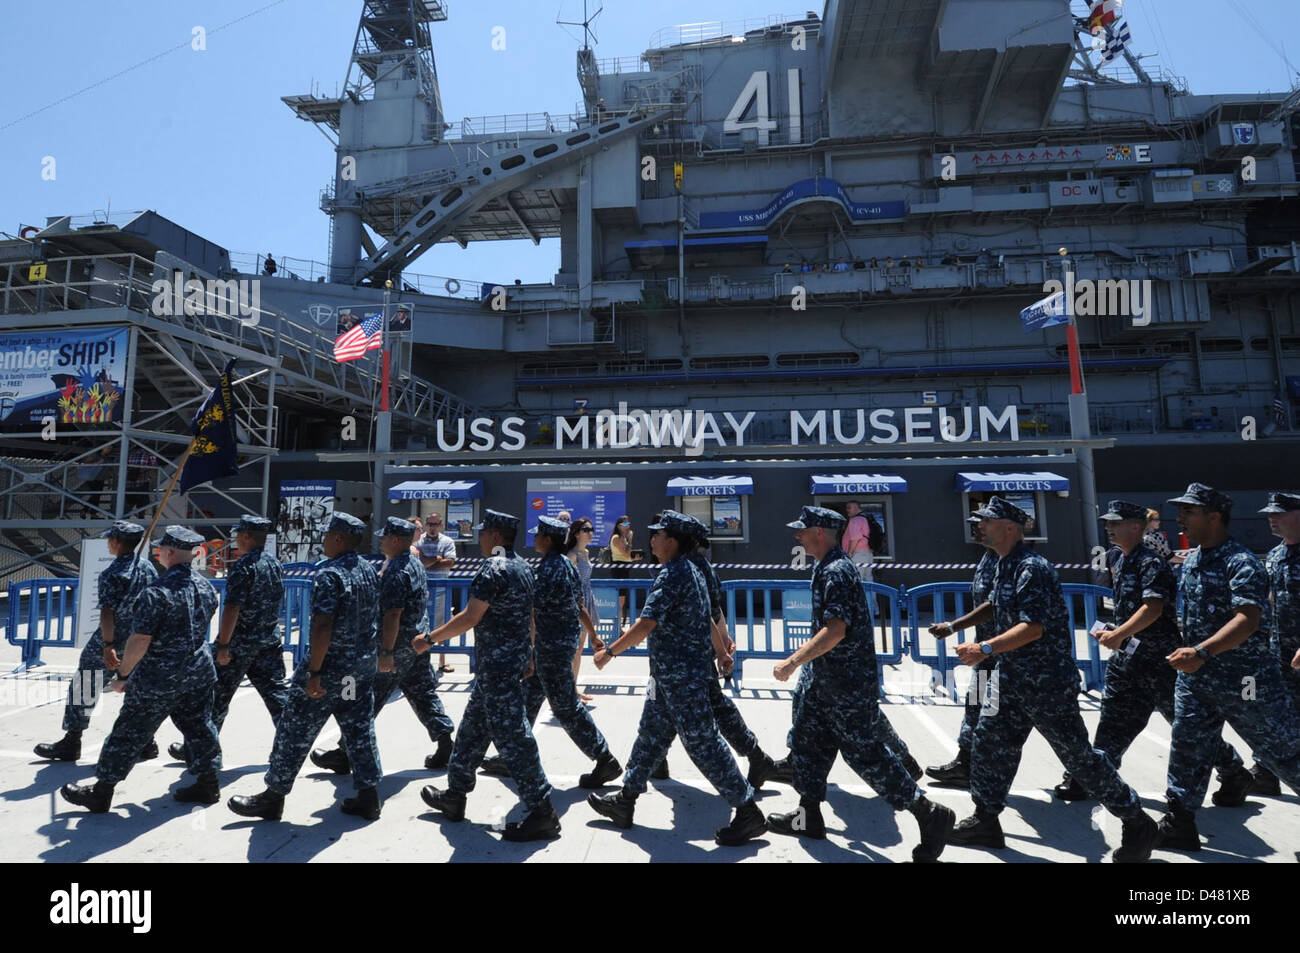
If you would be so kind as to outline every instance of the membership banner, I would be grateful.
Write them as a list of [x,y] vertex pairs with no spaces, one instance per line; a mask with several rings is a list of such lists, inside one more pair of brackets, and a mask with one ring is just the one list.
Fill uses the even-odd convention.
[[57,424],[100,424],[120,422],[126,377],[129,328],[121,327],[96,328],[0,333],[0,429],[40,429],[46,417],[53,417]]

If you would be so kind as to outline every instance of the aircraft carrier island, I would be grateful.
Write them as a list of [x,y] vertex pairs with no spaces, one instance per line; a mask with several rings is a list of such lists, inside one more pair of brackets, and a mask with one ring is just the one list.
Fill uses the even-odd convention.
[[[11,686],[61,679],[48,699],[11,720],[6,764],[33,774],[26,751],[48,735],[103,609],[94,581],[132,537],[123,520],[175,550],[194,532],[200,569],[223,599],[210,634],[220,644],[238,559],[255,540],[284,565],[280,631],[308,692],[318,667],[312,592],[355,516],[363,563],[407,558],[387,538],[414,520],[413,559],[428,571],[426,631],[437,633],[484,602],[481,574],[501,572],[504,512],[516,518],[518,551],[539,574],[556,538],[546,519],[591,529],[566,542],[591,586],[583,608],[603,646],[587,641],[577,680],[635,788],[649,729],[635,722],[656,657],[634,643],[639,611],[654,612],[664,540],[694,539],[716,569],[726,697],[756,728],[748,779],[816,805],[813,758],[801,763],[800,734],[852,732],[833,775],[831,840],[777,837],[796,820],[769,818],[758,860],[931,859],[936,838],[945,860],[1130,858],[1293,860],[1300,830],[1290,779],[1300,767],[1300,707],[1287,654],[1300,626],[1300,477],[1300,86],[1286,92],[1199,90],[1135,54],[1123,3],[1056,0],[826,0],[819,10],[657,28],[644,50],[601,56],[584,7],[572,114],[532,113],[526,84],[497,116],[450,119],[442,97],[472,77],[438,74],[435,48],[460,42],[453,5],[435,0],[364,0],[345,81],[337,95],[284,95],[284,122],[314,123],[334,147],[334,177],[318,194],[328,261],[241,256],[159,210],[91,221],[63,210],[0,240],[0,563]],[[1091,738],[1123,666],[1163,617],[1176,644],[1204,648],[1205,567],[1217,546],[1237,546],[1258,592],[1230,597],[1279,690],[1263,719],[1226,708],[1190,735],[1158,718],[1134,727],[1125,754],[1075,736],[1076,714],[1004,691],[1036,733],[1010,796],[986,768],[1012,739],[982,728],[980,680],[1007,669],[964,656],[980,623],[1017,635],[997,649],[1039,659],[1025,641],[1058,637],[1080,676],[1080,708]],[[566,833],[533,859],[716,859],[755,822],[741,802],[729,828],[689,833],[705,848],[676,849],[688,813],[723,814],[714,762],[676,746],[670,776],[690,788],[672,821],[644,797],[636,821],[660,825],[650,843],[621,836],[624,801],[557,797]],[[785,753],[790,694],[824,703],[818,679],[781,678],[782,659],[826,666],[823,585],[840,546],[862,585],[864,643],[880,671],[862,707],[888,713],[898,732],[796,714],[789,761]],[[439,245],[559,240],[552,280],[521,281],[507,253],[478,280],[432,275],[424,257]],[[431,653],[458,731],[497,655],[466,623]],[[239,765],[286,744],[284,714],[243,687],[220,739]],[[52,847],[34,815],[22,836],[5,826],[21,859],[133,859],[142,845],[73,831]],[[586,717],[554,700],[535,734],[556,789],[586,786],[591,761],[560,735]],[[376,722],[386,764],[424,758],[423,729],[394,704]],[[511,850],[479,823],[475,838],[438,842],[439,858],[511,860]],[[239,828],[199,849],[205,859],[269,859],[273,845]],[[1211,744],[1227,718],[1212,791],[1169,751]],[[354,837],[328,847],[291,846],[289,859],[379,859]],[[1011,606],[1029,580],[1057,593],[1050,624]],[[513,809],[514,790],[485,778],[469,817]],[[427,817],[414,788],[383,790],[385,816]],[[886,765],[939,765],[916,802]],[[520,783],[523,822],[495,830],[527,838],[550,823]],[[335,801],[303,777],[283,808],[296,814]],[[142,835],[164,859],[191,859],[165,825]],[[165,759],[142,762],[126,791],[178,773]],[[1136,551],[1155,561],[1134,602],[1123,590]],[[83,769],[114,722],[99,717],[77,749]],[[447,791],[425,797],[436,813],[455,814],[456,753]],[[1160,830],[1150,836],[1119,788],[1145,801]],[[1171,673],[1144,709],[1175,712]],[[381,857],[415,859],[395,825]],[[1005,568],[970,590],[985,552]],[[1179,713],[1190,667],[1173,653]],[[364,790],[365,753],[344,738]],[[1237,672],[1210,648],[1205,671]],[[95,709],[129,710],[110,692]],[[604,17],[646,16],[611,3]],[[239,811],[275,812],[254,796]]]

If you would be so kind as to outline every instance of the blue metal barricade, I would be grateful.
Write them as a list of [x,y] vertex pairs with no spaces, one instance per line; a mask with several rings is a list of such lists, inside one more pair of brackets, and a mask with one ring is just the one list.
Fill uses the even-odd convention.
[[[906,606],[909,624],[911,655],[916,662],[931,666],[951,697],[957,694],[948,674],[956,660],[945,644],[954,641],[960,643],[974,638],[974,630],[970,629],[944,639],[933,639],[934,650],[927,650],[926,643],[932,639],[925,630],[934,623],[953,620],[971,610],[969,583],[941,582],[919,585],[907,590]],[[1090,584],[1064,583],[1062,588],[1068,615],[1069,630],[1072,635],[1072,654],[1089,690],[1098,689],[1104,682],[1104,667],[1098,642],[1085,634],[1102,614],[1101,600],[1111,598],[1111,589]]]
[[[619,597],[620,591],[626,591],[627,605],[625,611],[630,624],[635,623],[646,600],[647,595],[653,583],[653,579],[632,579],[592,578],[591,583],[600,619],[596,625],[597,634],[606,644],[619,637],[623,630],[620,626]],[[648,654],[647,643],[643,641],[638,647],[620,653],[620,657],[625,654],[643,656]],[[594,654],[588,643],[583,650],[588,654]]]
[[10,583],[8,587],[8,610],[5,627],[5,638],[11,644],[21,648],[21,663],[15,671],[20,671],[46,664],[39,659],[43,645],[75,647],[77,629],[76,614],[78,579],[45,578]]
[[[472,579],[466,578],[430,577],[428,581],[429,597],[426,618],[429,632],[448,621],[454,615],[464,609],[469,599],[469,591]],[[470,670],[474,672],[476,665],[476,655],[472,635],[467,632],[434,647],[431,651],[441,654],[454,654],[468,656]]]
[[[737,645],[733,680],[738,686],[741,682],[746,659],[783,659],[812,637],[811,594],[808,585],[792,581],[750,580],[729,580],[722,583],[728,626]],[[897,590],[879,583],[863,582],[875,628],[882,641],[876,646],[877,666],[900,663],[904,649],[902,635],[900,594]]]

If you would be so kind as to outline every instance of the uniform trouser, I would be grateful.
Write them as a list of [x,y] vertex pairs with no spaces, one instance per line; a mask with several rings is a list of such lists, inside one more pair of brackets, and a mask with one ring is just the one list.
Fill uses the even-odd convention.
[[[897,733],[881,707],[877,704],[873,718],[872,729],[875,736],[880,740],[896,755],[901,759],[910,756],[910,749]],[[793,750],[794,744],[794,723],[797,719],[801,701],[811,679],[811,669],[808,663],[802,667],[792,698],[792,728],[788,731],[786,742],[787,748]]]
[[902,763],[900,753],[891,749],[880,734],[880,726],[889,724],[880,717],[875,679],[864,679],[858,684],[833,685],[830,677],[819,680],[810,678],[796,710],[792,734],[793,785],[801,797],[818,801],[825,800],[827,779],[838,751],[849,766],[897,811],[910,807],[922,794]]
[[535,655],[535,673],[525,682],[526,710],[529,726],[535,725],[544,697],[549,702],[553,715],[578,748],[589,758],[597,761],[609,753],[608,744],[578,696],[572,664],[578,645],[578,637],[557,639],[543,646],[544,636],[539,634]]
[[431,653],[417,654],[406,644],[399,643],[395,648],[393,660],[394,672],[378,672],[374,684],[374,713],[376,717],[390,698],[393,688],[400,688],[411,708],[434,742],[453,733],[454,723],[447,714],[437,691],[439,678],[433,667]]
[[[703,680],[667,680],[656,677],[647,696],[635,741],[624,778],[624,788],[637,794],[645,791],[650,773],[662,762],[674,737],[679,736],[691,760],[706,778],[734,809],[754,800],[753,790],[739,769],[718,728]],[[711,676],[707,681],[717,682]]]
[[1279,659],[1284,681],[1291,695],[1294,706],[1300,712],[1300,671],[1290,666],[1300,649],[1300,633],[1277,639]]
[[723,690],[719,682],[719,675],[709,679],[708,689],[710,706],[719,730],[725,741],[739,754],[744,757],[751,757],[759,748],[757,738],[748,727],[734,702]]
[[996,661],[990,659],[979,663],[972,674],[972,679],[965,698],[963,722],[960,727],[958,740],[959,756],[969,762],[971,743],[974,729],[978,722],[981,708],[983,691],[996,666]]
[[[101,630],[97,628],[84,646],[79,658],[78,666],[70,684],[62,725],[64,731],[84,732],[89,725],[90,716],[101,696],[103,689],[113,677],[113,673],[106,669],[103,660],[104,647]],[[114,645],[120,656],[125,646],[124,641]]]
[[1175,712],[1168,772],[1167,800],[1187,810],[1197,810],[1204,800],[1212,768],[1213,756],[1225,719],[1251,747],[1256,760],[1295,790],[1300,793],[1300,716],[1278,666],[1270,659],[1253,671],[1243,671],[1221,664],[1215,657],[1194,674],[1178,673],[1174,696]]
[[[1140,648],[1132,657],[1122,652],[1114,652],[1108,662],[1100,710],[1100,718],[1093,745],[1106,754],[1118,769],[1125,751],[1146,726],[1153,711],[1158,711],[1172,724],[1175,717],[1175,686],[1178,674],[1159,651],[1147,654]],[[1220,738],[1214,751],[1212,764],[1222,773],[1231,773],[1243,767],[1241,758],[1232,746]]]
[[125,778],[135,763],[141,750],[153,736],[159,726],[169,715],[181,731],[190,756],[188,769],[196,775],[218,771],[221,767],[221,753],[216,726],[212,720],[212,675],[170,680],[162,684],[133,678],[126,687],[123,706],[101,751],[96,773],[98,780],[115,783]]
[[1008,670],[999,664],[985,691],[985,705],[972,735],[970,791],[978,813],[995,815],[1002,812],[1027,739],[1032,730],[1037,727],[1072,777],[1094,798],[1115,815],[1129,820],[1143,813],[1137,793],[1122,780],[1110,759],[1090,744],[1078,703],[1078,683],[1074,678],[1040,677]]
[[217,682],[214,690],[213,719],[219,731],[228,713],[230,704],[245,674],[260,695],[274,723],[278,722],[288,701],[289,691],[285,676],[282,643],[278,641],[259,644],[243,644],[236,638],[231,642],[229,663],[224,666],[216,664]]
[[552,789],[544,775],[536,742],[527,720],[524,687],[517,673],[480,671],[476,676],[466,710],[454,744],[448,769],[448,788],[451,793],[467,794],[475,788],[476,773],[490,743],[494,744],[504,759],[526,808],[531,811],[549,798]]
[[351,765],[353,781],[357,790],[375,787],[382,776],[374,730],[373,674],[346,673],[347,679],[326,671],[322,676],[322,685],[327,695],[318,699],[309,698],[306,691],[308,660],[304,659],[295,673],[289,691],[288,702],[276,727],[275,739],[265,780],[268,789],[282,795],[288,794],[314,742],[328,718],[333,714],[341,730],[343,747]]

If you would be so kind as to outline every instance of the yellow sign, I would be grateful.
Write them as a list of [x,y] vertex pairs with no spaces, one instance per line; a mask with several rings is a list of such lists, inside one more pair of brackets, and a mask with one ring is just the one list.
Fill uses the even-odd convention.
[[680,190],[683,183],[683,164],[680,162],[674,162],[674,179],[675,187]]
[[47,263],[41,263],[30,266],[28,274],[28,282],[34,282],[46,280],[47,267]]

